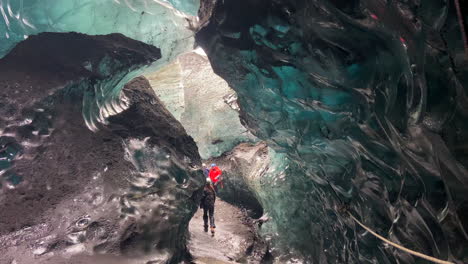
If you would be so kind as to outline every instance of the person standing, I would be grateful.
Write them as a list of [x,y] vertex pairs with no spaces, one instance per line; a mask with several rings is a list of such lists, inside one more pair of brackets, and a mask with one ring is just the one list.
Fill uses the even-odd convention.
[[205,177],[209,177],[210,168],[206,167],[205,163],[202,164],[203,170],[203,172]]
[[215,225],[214,210],[216,197],[216,193],[210,178],[206,178],[206,183],[203,190],[203,195],[201,201],[200,206],[203,210],[204,230],[206,232],[208,232],[208,220],[209,218],[209,222],[212,236],[214,236],[216,227]]

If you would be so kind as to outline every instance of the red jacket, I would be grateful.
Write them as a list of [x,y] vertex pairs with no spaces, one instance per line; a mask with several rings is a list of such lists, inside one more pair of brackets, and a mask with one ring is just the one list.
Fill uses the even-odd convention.
[[218,166],[215,166],[211,168],[209,172],[209,176],[211,180],[213,183],[213,184],[217,182],[218,182],[219,178],[222,174],[222,172],[219,168]]

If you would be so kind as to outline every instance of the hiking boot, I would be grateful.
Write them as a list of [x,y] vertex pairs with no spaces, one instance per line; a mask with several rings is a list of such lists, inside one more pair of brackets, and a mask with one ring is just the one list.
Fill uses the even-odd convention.
[[215,227],[211,227],[211,233],[213,237],[215,233]]

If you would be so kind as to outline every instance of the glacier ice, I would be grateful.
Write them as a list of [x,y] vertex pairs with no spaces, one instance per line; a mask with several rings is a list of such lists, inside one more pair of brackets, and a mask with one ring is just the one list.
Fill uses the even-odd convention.
[[0,263],[155,263],[177,263],[186,258],[186,240],[188,223],[197,207],[197,196],[204,178],[200,170],[201,160],[195,143],[176,119],[166,110],[146,79],[140,77],[129,82],[120,93],[120,98],[125,99],[125,107],[107,117],[106,122],[95,124],[100,128],[93,132],[89,129],[83,116],[86,100],[95,90],[96,85],[112,82],[111,77],[119,78],[139,67],[144,67],[161,57],[159,48],[118,35],[91,36],[74,33],[41,33],[17,45],[7,56],[0,60],[0,161],[0,210],[2,214],[0,222]]
[[0,0],[0,7],[0,59],[19,42],[32,35],[42,32],[77,32],[92,35],[97,35],[113,33],[121,33],[128,37],[159,47],[162,51],[163,59],[157,63],[163,64],[172,60],[179,54],[193,48],[193,33],[189,28],[189,21],[194,19],[199,5],[198,0],[187,0],[183,1],[177,0],[103,0],[99,1],[91,0],[64,0],[58,3],[54,0]]
[[[343,263],[417,263],[417,259],[378,242],[339,210],[345,206],[369,226],[394,241],[426,254],[456,262],[468,262],[467,146],[468,138],[467,60],[454,7],[451,1],[419,0],[374,1],[236,0],[213,1],[145,0],[64,0],[59,4],[51,0],[0,0],[0,59],[2,93],[0,109],[1,149],[0,161],[1,181],[2,231],[1,249],[8,248],[0,257],[11,263],[13,254],[29,258],[32,254],[46,262],[55,248],[62,254],[80,254],[116,251],[132,258],[140,252],[158,252],[153,261],[179,260],[184,249],[185,223],[193,210],[200,176],[195,171],[199,160],[195,145],[167,111],[163,110],[144,79],[140,79],[122,93],[123,86],[133,78],[173,61],[178,55],[193,48],[192,28],[201,27],[197,37],[215,70],[237,93],[237,101],[224,82],[219,90],[209,84],[193,84],[189,74],[197,81],[205,81],[193,67],[198,67],[203,74],[208,74],[207,64],[193,54],[148,76],[168,107],[200,145],[203,157],[221,154],[240,138],[234,134],[242,128],[236,120],[238,114],[246,127],[269,146],[268,158],[246,162],[244,155],[234,158],[243,166],[254,166],[236,184],[259,202],[269,219],[261,229],[280,262]],[[135,42],[118,35],[88,37],[78,34],[37,34],[45,31],[62,32],[74,31],[94,35],[116,32],[145,43]],[[219,123],[225,111],[236,129],[225,126],[197,128],[199,124]],[[104,207],[104,221],[89,213],[96,205],[115,203],[116,208]],[[210,105],[221,102],[222,111],[204,111],[203,99]],[[158,113],[171,120],[169,127],[159,127]],[[151,142],[161,131],[167,134],[166,140]],[[236,111],[228,109],[218,96],[224,96]],[[184,140],[175,146],[173,135],[180,135]],[[31,213],[21,218],[15,214],[23,209]],[[63,221],[39,223],[47,217]],[[53,226],[65,227],[59,232],[50,232]],[[127,221],[119,230],[112,224]],[[135,218],[149,224],[132,224]],[[121,210],[124,221],[114,214]],[[198,4],[200,17],[194,18]],[[138,242],[148,239],[156,244]],[[209,79],[216,85],[220,79]],[[34,201],[46,201],[38,206]],[[149,225],[159,227],[150,231]]]
[[225,81],[214,73],[210,64],[202,50],[195,50],[181,55],[172,63],[155,72],[146,74],[155,92],[175,117],[182,123],[188,134],[192,136],[197,144],[201,157],[205,159],[218,156],[234,147],[241,142],[252,142],[257,139],[240,123],[239,116],[236,106],[236,94]]
[[[17,1],[7,0],[0,0],[0,33],[0,58],[6,55],[16,44],[32,35],[44,32],[77,32],[92,35],[99,35],[113,33],[121,33],[128,37],[157,47],[161,49],[162,58],[154,62],[149,69],[142,66],[135,67],[118,76],[112,76],[95,86],[95,91],[86,96],[83,114],[88,126],[92,130],[96,130],[97,123],[105,122],[107,116],[121,111],[124,107],[123,102],[119,96],[124,84],[147,71],[153,71],[173,60],[180,54],[193,48],[194,41],[192,27],[197,21],[195,15],[199,5],[199,0],[180,1],[176,0],[139,0],[135,1],[121,0],[105,0],[101,1],[89,0],[82,1],[70,0],[61,1],[59,5],[54,0],[21,0]],[[91,71],[98,71],[104,75],[111,71],[108,67],[119,67],[119,63],[104,57],[99,65],[91,65],[87,62],[83,62],[83,67]]]
[[[312,263],[416,263],[416,258],[380,243],[367,233],[363,233],[350,218],[339,213],[339,208],[349,207],[351,212],[379,233],[413,249],[443,259],[462,262],[468,261],[467,208],[467,117],[468,101],[466,96],[468,69],[458,22],[453,5],[448,1],[244,1],[224,0],[210,6],[210,1],[201,2],[207,17],[200,17],[201,21],[210,20],[195,38],[206,52],[216,73],[223,77],[238,94],[241,118],[254,135],[267,142],[274,152],[270,179],[254,187],[265,212],[271,214],[270,233],[277,254],[295,256]],[[273,184],[283,174],[284,181]]]

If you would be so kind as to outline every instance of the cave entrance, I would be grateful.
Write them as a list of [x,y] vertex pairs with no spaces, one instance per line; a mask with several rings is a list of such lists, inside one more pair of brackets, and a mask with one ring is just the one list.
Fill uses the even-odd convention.
[[266,145],[258,141],[240,122],[236,94],[222,78],[215,74],[205,53],[200,47],[190,52],[181,55],[173,62],[156,71],[145,75],[157,95],[172,114],[184,127],[189,135],[193,137],[205,166],[216,162],[223,172],[223,188],[218,188],[215,210],[216,233],[214,237],[204,230],[203,210],[199,209],[194,215],[189,226],[190,236],[189,247],[195,258],[202,263],[213,263],[213,261],[241,261],[246,258],[252,257],[254,249],[258,245],[255,219],[262,217],[263,209],[249,184],[249,180],[255,169],[267,165]]

